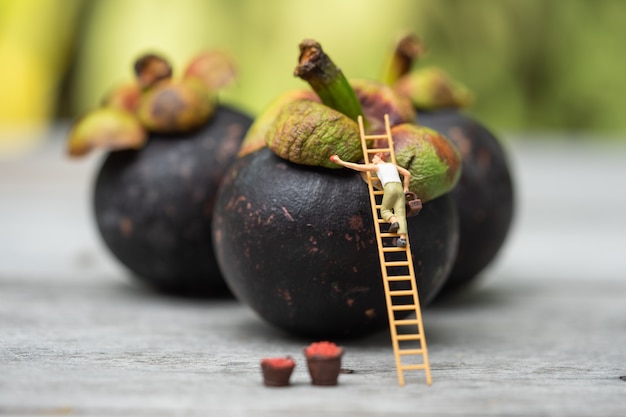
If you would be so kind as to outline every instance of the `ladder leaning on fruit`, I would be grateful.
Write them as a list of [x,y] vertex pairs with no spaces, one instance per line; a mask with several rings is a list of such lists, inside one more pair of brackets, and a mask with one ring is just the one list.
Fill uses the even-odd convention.
[[[432,383],[426,343],[410,245],[406,231],[405,194],[410,195],[408,188],[410,176],[409,171],[397,165],[390,128],[388,114],[384,116],[385,124],[385,134],[366,135],[364,131],[363,120],[359,115],[358,122],[365,164],[356,164],[342,161],[337,155],[330,156],[332,161],[341,165],[358,171],[365,172],[369,191],[385,294],[392,343],[398,375],[399,384],[404,385],[404,371],[413,370],[425,370],[427,384]],[[400,185],[402,201],[395,205],[393,215],[389,214],[387,204],[389,187],[379,190],[373,184],[380,179],[384,187],[388,178],[382,179],[380,174],[383,164],[395,167],[404,180]],[[414,212],[418,212],[421,205],[418,199],[412,198]],[[386,231],[381,231],[381,224],[390,223]],[[416,318],[405,318],[412,313]],[[385,155],[390,160],[384,164]],[[401,181],[398,174],[396,181]],[[387,145],[380,146],[381,141]]]

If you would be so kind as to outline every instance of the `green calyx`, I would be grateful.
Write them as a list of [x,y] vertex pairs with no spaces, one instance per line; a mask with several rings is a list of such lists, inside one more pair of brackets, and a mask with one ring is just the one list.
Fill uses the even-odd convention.
[[308,100],[296,100],[283,107],[268,131],[266,137],[268,147],[279,156],[292,162],[305,165],[322,166],[329,168],[340,168],[340,166],[330,161],[330,156],[336,154],[345,160],[356,161],[362,157],[362,150],[357,124],[345,115],[317,102]]
[[67,144],[67,154],[72,157],[80,157],[85,155],[95,148],[103,148],[111,150],[128,149],[138,149],[143,147],[147,139],[147,132],[133,114],[124,109],[113,107],[102,107],[86,114],[78,120],[72,127]]
[[385,133],[384,114],[388,115],[390,124],[392,126],[403,123],[412,122],[416,120],[416,113],[410,100],[397,94],[391,87],[377,81],[361,79],[358,79],[349,81],[356,95],[363,104],[363,110],[366,120],[369,122],[366,128],[369,134]]
[[305,165],[326,167],[336,169],[341,167],[329,160],[330,155],[336,154],[348,161],[358,161],[362,156],[359,132],[356,119],[364,114],[359,99],[351,85],[340,70],[323,51],[318,42],[306,40],[300,44],[299,64],[293,73],[307,82],[313,90],[296,90],[287,92],[275,99],[255,121],[247,133],[239,153],[240,157],[267,146],[279,156],[292,162]]
[[[135,79],[114,89],[105,96],[100,107],[89,112],[79,119],[73,127],[68,143],[68,154],[72,156],[84,155],[94,148],[109,150],[134,149],[140,148],[146,143],[147,132],[164,133],[185,133],[198,128],[210,120],[217,105],[216,91],[231,82],[235,75],[234,67],[229,56],[221,51],[205,51],[195,57],[187,66],[182,76],[174,79],[172,68],[166,59],[156,54],[144,54],[134,62]],[[103,133],[98,133],[98,126],[103,126]]]
[[425,203],[448,192],[456,186],[461,174],[462,165],[461,154],[455,145],[441,134],[429,128],[407,123],[392,127],[391,132],[393,137],[397,163],[411,172],[410,184],[409,188]]
[[470,106],[473,101],[473,94],[466,86],[454,79],[442,69],[435,67],[426,67],[415,70],[411,70],[418,59],[425,55],[426,48],[419,38],[415,34],[409,33],[399,38],[394,47],[386,65],[383,69],[381,78],[384,83],[392,87],[398,95],[410,99],[414,107],[418,110],[436,110],[446,108],[462,108]]
[[164,81],[144,93],[137,110],[137,116],[143,125],[150,131],[164,133],[188,132],[199,127],[208,121],[214,112],[217,102],[215,97],[196,79],[185,79],[178,81]]
[[266,137],[269,130],[284,106],[298,99],[306,99],[314,101],[319,101],[317,95],[312,90],[291,90],[282,94],[272,101],[266,108],[254,121],[248,130],[244,138],[238,153],[238,157],[242,157],[258,150],[266,146]]
[[435,67],[427,67],[410,73],[404,76],[397,81],[393,88],[399,95],[409,98],[417,110],[435,110],[445,108],[461,108],[468,107],[473,101],[473,94],[466,86],[454,80],[444,71]]
[[335,169],[341,167],[328,160],[331,155],[336,154],[346,161],[356,162],[362,158],[362,152],[358,127],[356,121],[360,115],[364,118],[366,132],[380,132],[384,130],[383,115],[388,114],[392,125],[415,120],[415,113],[409,101],[399,96],[388,86],[375,81],[359,80],[349,82],[340,70],[323,51],[319,43],[307,39],[300,44],[299,62],[294,73],[309,84],[313,90],[308,98],[303,91],[297,90],[283,94],[270,105],[257,119],[247,134],[239,154],[242,156],[260,148],[265,144],[279,156],[299,164],[329,167]]
[[[385,114],[389,116],[397,163],[411,171],[410,188],[424,203],[450,191],[459,180],[461,169],[461,156],[455,145],[442,135],[432,130],[415,124],[415,111],[412,103],[407,97],[401,96],[389,85],[369,80],[354,80],[348,81],[315,41],[304,41],[301,45],[300,62],[294,73],[308,82],[315,92],[312,96],[307,96],[304,90],[291,91],[278,97],[255,122],[244,141],[240,155],[249,153],[266,146],[282,158],[298,164],[335,168],[342,168],[330,160],[330,156],[335,154],[345,161],[356,162],[362,159],[362,150],[359,130],[355,119],[362,114],[370,121],[365,131],[370,134],[382,133],[384,129],[383,119]],[[385,143],[379,146],[386,147]]]

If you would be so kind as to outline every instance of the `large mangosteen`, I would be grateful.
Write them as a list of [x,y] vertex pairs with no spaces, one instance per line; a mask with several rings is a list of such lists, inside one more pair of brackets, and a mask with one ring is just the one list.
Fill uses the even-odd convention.
[[199,77],[198,67],[223,56],[206,53],[194,60],[182,80],[172,80],[168,63],[157,55],[146,55],[136,62],[138,83],[115,90],[106,100],[103,107],[88,114],[75,125],[70,142],[70,153],[80,154],[92,147],[105,145],[109,150],[96,178],[94,190],[94,211],[96,224],[103,240],[114,256],[138,278],[158,290],[171,293],[200,296],[224,292],[226,287],[215,258],[211,236],[211,224],[216,195],[224,173],[234,159],[252,119],[238,110],[216,103],[211,89],[217,86]]
[[386,80],[400,96],[410,98],[417,112],[417,123],[437,130],[456,144],[462,155],[462,173],[458,185],[451,191],[458,209],[460,225],[460,238],[457,259],[442,293],[451,293],[471,282],[493,261],[503,245],[509,232],[514,212],[514,188],[508,160],[503,144],[481,123],[461,110],[472,102],[472,94],[465,86],[453,80],[441,69],[430,67],[410,71],[413,60],[421,55],[424,49],[418,38],[411,34],[402,38],[396,46],[390,66],[386,71]]
[[[320,337],[355,336],[383,329],[388,325],[382,278],[367,186],[358,174],[352,171],[300,165],[284,160],[265,148],[237,160],[229,170],[218,195],[213,226],[218,259],[228,284],[236,296],[270,323],[289,332]],[[425,204],[419,215],[408,219],[409,234],[421,304],[426,307],[445,282],[456,252],[458,225],[456,210],[451,196],[447,194]]]
[[342,159],[355,162],[362,158],[358,126],[354,119],[364,113],[371,133],[381,128],[383,114],[390,114],[393,136],[403,137],[397,155],[398,161],[406,161],[407,169],[420,168],[415,186],[425,205],[419,215],[408,219],[410,243],[422,307],[426,306],[444,284],[455,257],[458,237],[458,220],[452,198],[446,193],[454,186],[460,174],[460,155],[452,143],[432,130],[418,127],[411,122],[415,116],[410,106],[382,84],[359,82],[351,86],[316,41],[304,41],[300,46],[301,52],[296,74],[310,83],[316,94],[314,98],[300,92],[283,96],[255,121],[247,136],[239,158],[227,172],[219,192],[213,222],[213,233],[218,261],[227,283],[237,297],[270,323],[291,333],[318,337],[357,336],[383,329],[388,325],[381,271],[367,186],[358,173],[340,168],[328,158],[337,153]]

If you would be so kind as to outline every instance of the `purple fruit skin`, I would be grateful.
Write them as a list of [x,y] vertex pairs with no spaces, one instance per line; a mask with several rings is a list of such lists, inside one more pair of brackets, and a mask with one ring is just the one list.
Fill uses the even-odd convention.
[[97,176],[93,200],[95,219],[102,239],[113,255],[139,279],[162,292],[193,296],[203,296],[226,293],[226,287],[215,258],[211,235],[211,224],[216,196],[224,173],[234,160],[245,133],[252,122],[250,117],[234,109],[220,105],[211,120],[197,131],[179,135],[151,135],[144,149],[109,152]]
[[[359,336],[387,328],[388,322],[380,267],[367,186],[355,171],[307,167],[282,160],[266,148],[240,159],[231,166],[220,189],[213,222],[214,241],[218,260],[227,283],[237,298],[252,308],[263,319],[289,333],[321,338]],[[458,219],[452,197],[448,195],[426,203],[418,216],[409,218],[409,235],[422,307],[426,306],[443,285],[454,260],[458,239]]]
[[441,294],[451,294],[471,283],[494,261],[504,244],[511,228],[514,215],[515,201],[514,184],[508,159],[504,148],[498,139],[483,125],[469,116],[454,108],[434,111],[418,111],[417,120],[419,124],[432,128],[443,134],[455,143],[461,152],[463,163],[460,181],[452,192],[458,209],[460,225],[460,236],[459,247],[456,261]]

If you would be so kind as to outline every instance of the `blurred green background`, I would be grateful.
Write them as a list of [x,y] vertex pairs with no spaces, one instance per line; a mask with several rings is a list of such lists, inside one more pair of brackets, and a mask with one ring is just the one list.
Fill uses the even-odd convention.
[[297,62],[299,41],[308,37],[318,41],[349,78],[378,78],[397,36],[410,29],[424,40],[429,51],[417,66],[438,65],[472,89],[478,99],[468,111],[497,131],[528,132],[571,132],[573,138],[588,133],[596,136],[626,138],[626,78],[625,73],[626,1],[611,0],[212,0],[0,0],[0,151],[24,146],[30,133],[59,120],[72,119],[97,105],[105,92],[113,86],[132,78],[132,63],[139,54],[149,51],[165,54],[179,71],[195,53],[207,48],[224,49],[232,54],[240,72],[236,83],[220,93],[221,100],[254,115],[283,90],[307,86],[291,74]]

